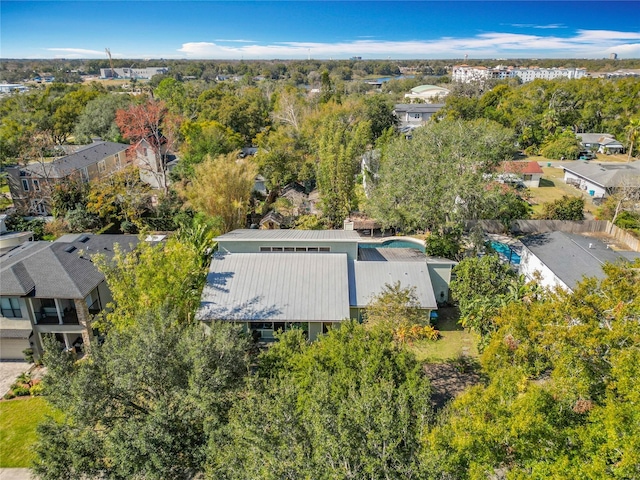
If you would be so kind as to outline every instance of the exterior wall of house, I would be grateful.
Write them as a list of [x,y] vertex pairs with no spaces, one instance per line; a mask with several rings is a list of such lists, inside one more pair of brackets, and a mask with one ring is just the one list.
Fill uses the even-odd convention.
[[563,282],[534,254],[526,247],[524,247],[521,254],[520,266],[519,272],[525,276],[527,280],[537,280],[542,287],[553,289],[559,287],[570,292],[572,290]]
[[539,174],[524,174],[523,177],[523,182],[526,187],[533,188],[538,188],[542,174],[537,173]]
[[7,310],[3,308],[0,312],[0,360],[23,360],[24,358],[22,351],[30,347],[29,338],[32,328],[26,299],[17,297],[7,297],[3,296],[3,303],[9,302],[10,305],[17,305],[20,310],[12,308]]
[[357,259],[357,242],[333,242],[324,240],[312,241],[314,240],[300,241],[280,241],[276,240],[248,241],[234,240],[230,241],[218,240],[218,246],[219,250],[231,253],[261,253],[261,247],[291,248],[302,247],[330,247],[330,253],[346,253],[349,260],[353,260]]
[[565,183],[574,185],[578,185],[580,189],[589,192],[594,191],[593,198],[603,198],[607,196],[607,192],[606,189],[599,185],[594,184],[590,181],[567,170],[565,170],[564,179]]
[[17,167],[12,167],[6,169],[8,183],[11,195],[15,208],[20,214],[27,215],[44,215],[50,212],[50,193],[53,186],[57,183],[57,179],[49,178],[44,178],[40,176],[30,175],[28,171],[24,171]]
[[436,263],[427,263],[428,271],[430,276],[435,298],[438,303],[445,303],[449,301],[449,287],[451,280],[451,272],[454,265],[449,263],[438,264]]

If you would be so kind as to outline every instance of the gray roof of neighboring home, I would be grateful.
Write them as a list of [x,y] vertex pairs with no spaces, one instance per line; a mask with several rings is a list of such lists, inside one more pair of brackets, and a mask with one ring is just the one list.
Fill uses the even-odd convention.
[[217,237],[216,240],[221,241],[302,241],[310,240],[313,241],[341,241],[352,242],[361,240],[360,235],[356,231],[334,230],[270,230],[248,229],[237,229]]
[[213,257],[201,299],[201,305],[196,317],[202,320],[270,321],[338,321],[349,318],[349,291],[346,254],[328,253],[241,253],[224,254],[217,253]]
[[436,309],[437,305],[426,263],[411,261],[404,262],[400,261],[385,262],[377,261],[349,261],[349,302],[352,307],[366,307],[374,297],[383,291],[386,284],[391,285],[399,281],[402,287],[416,287],[415,292],[422,308],[429,309]]
[[113,245],[118,242],[125,249],[138,243],[137,237],[132,235],[101,235],[83,234],[65,236],[55,242],[28,242],[19,246],[0,257],[0,275],[2,279],[0,294],[4,296],[31,296],[41,298],[84,298],[105,278],[94,265],[90,257],[99,252],[110,257],[113,253]]
[[428,104],[397,104],[393,107],[395,112],[420,113],[434,113],[442,109],[446,104]]
[[623,145],[618,141],[617,141],[613,135],[604,133],[578,133],[575,137],[580,137],[583,144],[591,144],[614,145]]
[[640,252],[627,252],[610,250],[606,244],[595,238],[561,232],[552,232],[528,236],[521,239],[522,243],[563,282],[570,288],[574,288],[583,277],[595,277],[600,279],[606,277],[601,267],[606,263],[614,263],[621,260],[627,260],[632,261],[640,257]]
[[640,161],[628,163],[594,163],[586,161],[576,161],[570,165],[563,167],[563,169],[593,182],[604,187],[615,187],[619,185],[623,178],[630,176],[640,176]]
[[88,146],[72,154],[59,158],[48,163],[34,163],[26,165],[21,169],[26,170],[48,178],[63,178],[78,170],[94,164],[106,158],[128,149],[131,145],[102,141]]

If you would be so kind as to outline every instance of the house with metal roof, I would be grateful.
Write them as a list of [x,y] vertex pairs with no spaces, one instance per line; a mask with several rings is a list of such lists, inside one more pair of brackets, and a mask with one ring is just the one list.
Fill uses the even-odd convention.
[[24,243],[0,256],[0,301],[1,305],[0,320],[0,355],[2,359],[23,359],[22,351],[27,348],[33,348],[37,356],[42,350],[42,335],[52,334],[69,349],[82,344],[87,345],[92,341],[93,331],[91,324],[93,315],[98,313],[112,300],[103,275],[92,262],[93,255],[100,254],[111,256],[116,242],[124,249],[131,248],[138,243],[138,237],[131,235],[109,235],[73,234],[64,236],[54,242],[38,241]]
[[[197,316],[202,322],[229,321],[241,324],[245,330],[262,339],[272,339],[275,331],[296,328],[304,329],[311,341],[346,319],[362,319],[362,313],[370,302],[389,285],[399,282],[401,286],[414,288],[425,317],[438,307],[431,276],[435,276],[438,289],[447,289],[453,262],[447,261],[430,263],[422,251],[409,248],[359,248],[363,240],[356,231],[340,230],[236,230],[217,237],[218,251],[213,255]],[[394,255],[379,252],[394,250]],[[445,295],[438,290],[438,297],[444,299]],[[449,269],[448,279],[443,270]],[[446,287],[441,285],[446,277]]]
[[594,198],[599,199],[604,198],[610,195],[618,188],[622,185],[636,185],[640,189],[640,161],[625,163],[596,163],[584,161],[576,161],[568,165],[563,166],[565,183],[573,185],[582,190],[586,191]]
[[613,250],[612,246],[592,237],[562,232],[551,232],[524,237],[521,241],[524,246],[521,253],[520,266],[520,272],[529,280],[537,279],[541,286],[551,288],[557,287],[570,291],[585,277],[594,277],[602,280],[605,276],[602,266],[606,263],[613,263],[621,261],[633,261],[640,258],[640,252],[622,251]]
[[50,213],[51,193],[55,185],[71,178],[76,178],[86,183],[105,177],[122,168],[128,161],[126,153],[130,146],[125,144],[97,140],[70,154],[56,159],[50,162],[40,162],[30,163],[24,166],[11,167],[6,169],[10,192],[16,209],[22,214],[41,215],[46,215]]

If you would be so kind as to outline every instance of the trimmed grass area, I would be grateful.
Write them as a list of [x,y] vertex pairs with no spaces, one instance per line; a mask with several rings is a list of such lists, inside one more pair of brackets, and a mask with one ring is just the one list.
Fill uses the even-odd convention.
[[0,457],[0,468],[29,468],[35,456],[32,450],[36,440],[36,426],[48,416],[60,418],[63,413],[54,411],[42,397],[29,397],[0,402],[0,447],[2,451]]
[[439,363],[457,359],[464,354],[469,357],[474,359],[478,357],[477,345],[477,340],[473,334],[464,330],[457,322],[458,321],[457,310],[450,308],[438,309],[439,318],[435,326],[441,332],[441,338],[435,342],[426,340],[415,342],[410,348],[420,362],[426,362]]

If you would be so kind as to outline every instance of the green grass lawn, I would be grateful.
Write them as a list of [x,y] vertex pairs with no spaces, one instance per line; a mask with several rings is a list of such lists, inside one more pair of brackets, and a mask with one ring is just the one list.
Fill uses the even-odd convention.
[[458,320],[457,311],[454,309],[438,309],[439,318],[435,326],[441,333],[441,338],[436,341],[432,341],[424,340],[414,343],[410,348],[420,362],[432,362],[436,363],[449,361],[460,357],[463,353],[472,358],[478,358],[477,344],[477,340],[473,334],[464,330],[457,322]]
[[29,468],[34,457],[32,448],[36,440],[36,425],[45,419],[47,415],[56,417],[61,416],[61,412],[55,412],[42,397],[29,397],[0,402],[0,468]]

